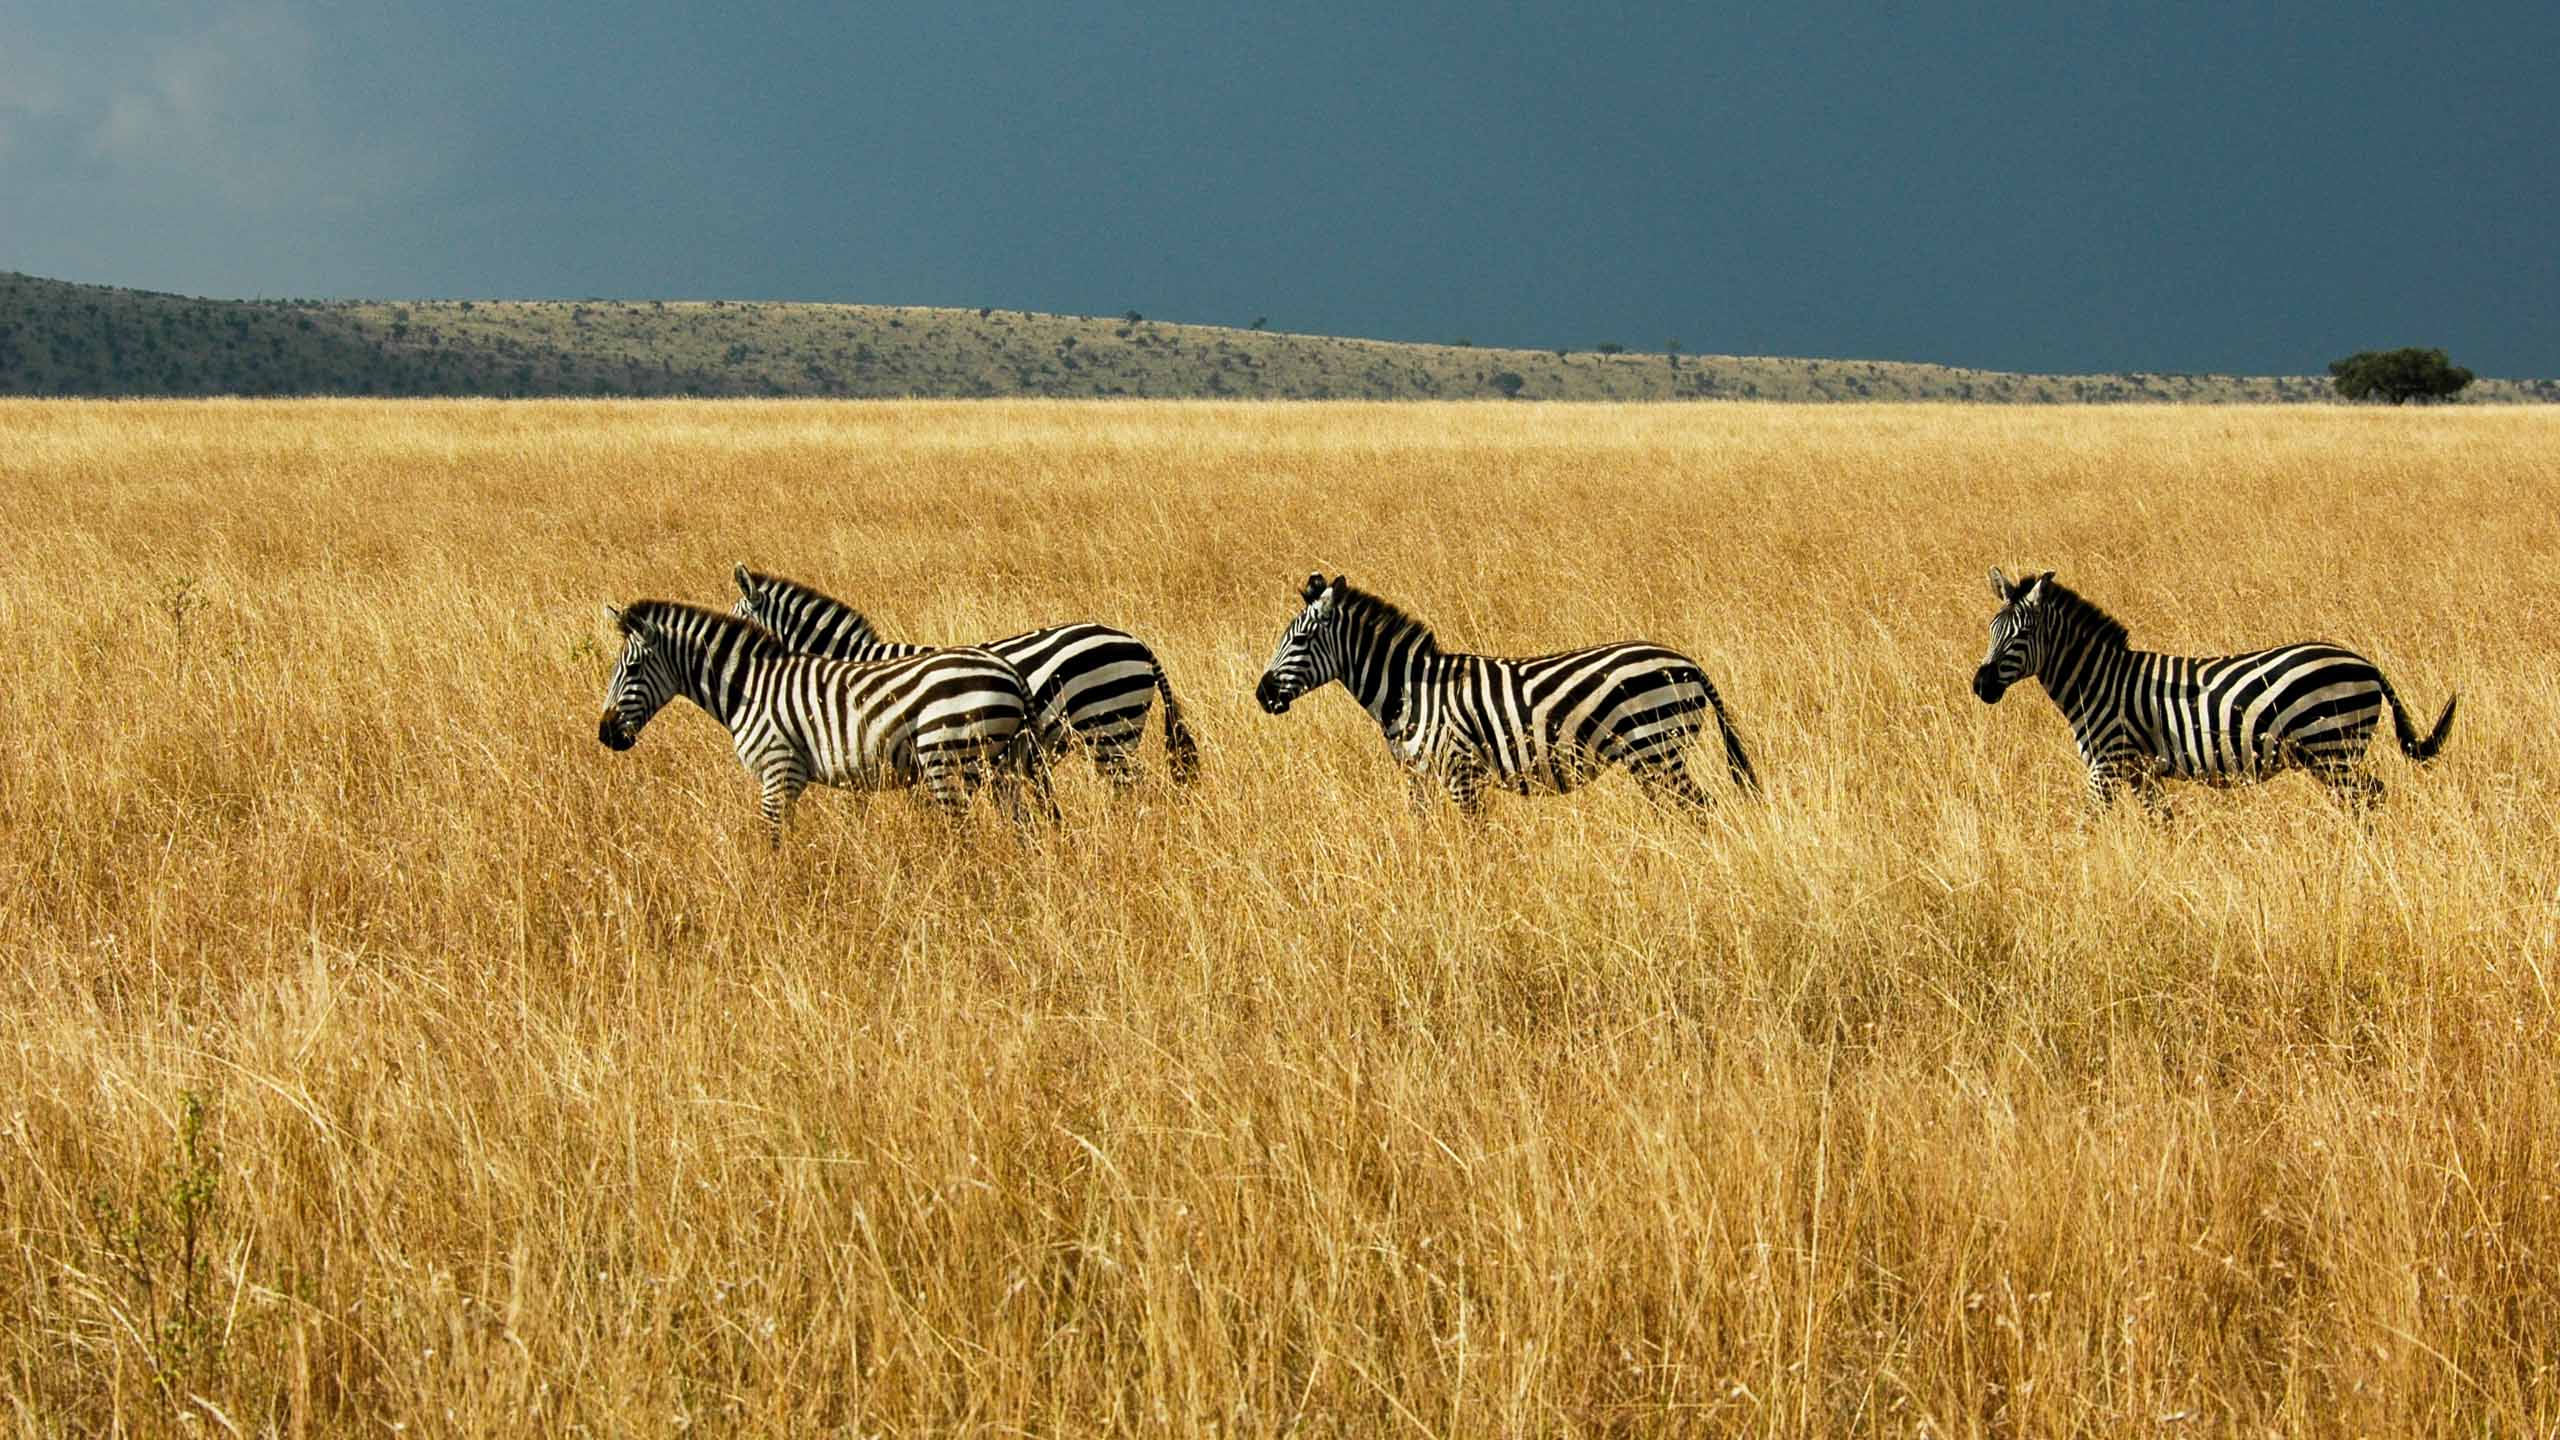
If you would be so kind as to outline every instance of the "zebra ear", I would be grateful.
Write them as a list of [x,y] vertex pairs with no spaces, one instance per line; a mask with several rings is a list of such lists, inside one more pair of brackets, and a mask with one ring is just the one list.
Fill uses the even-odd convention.
[[2022,582],[2023,594],[2020,601],[2021,605],[2032,606],[2038,605],[2044,597],[2045,587],[2052,577],[2053,572],[2045,572],[2030,582]]
[[1325,588],[1325,583],[1320,573],[1310,573],[1301,590],[1302,602],[1312,604]]
[[1347,589],[1347,578],[1337,573],[1332,582],[1332,587],[1338,590]]
[[608,602],[602,606],[604,616],[617,632],[627,635],[631,629],[631,623],[627,611]]
[[2012,598],[2009,583],[2000,567],[1994,566],[1989,569],[1988,576],[1993,595],[2005,604]]
[[753,595],[752,573],[743,562],[738,562],[733,569],[733,579],[742,595]]

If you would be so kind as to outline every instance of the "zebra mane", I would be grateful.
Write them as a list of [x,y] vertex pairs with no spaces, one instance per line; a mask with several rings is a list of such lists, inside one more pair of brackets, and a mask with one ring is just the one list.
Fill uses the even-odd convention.
[[1416,636],[1416,653],[1438,653],[1440,646],[1429,626],[1389,601],[1339,580],[1333,586],[1346,623],[1365,629],[1374,634],[1392,635],[1409,632]]
[[620,627],[625,634],[643,626],[662,634],[672,631],[705,643],[731,632],[748,632],[748,656],[762,658],[783,658],[792,652],[767,628],[751,620],[723,611],[679,601],[637,600],[621,612]]
[[2125,647],[2129,644],[2126,625],[2098,605],[2056,581],[2047,578],[2043,583],[2043,594],[2038,603],[2052,613],[2056,621],[2067,627],[2089,635],[2099,644],[2111,647]]
[[854,629],[854,640],[860,643],[878,643],[881,638],[877,629],[864,614],[849,604],[810,585],[788,578],[742,567],[749,580],[774,592],[786,607],[796,605],[806,612],[836,612]]

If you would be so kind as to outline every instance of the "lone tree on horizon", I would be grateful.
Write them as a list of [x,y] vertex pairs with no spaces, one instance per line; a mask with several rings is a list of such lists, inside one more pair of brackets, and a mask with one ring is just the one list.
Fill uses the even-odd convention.
[[2413,399],[2422,401],[2450,399],[2476,378],[2469,369],[2452,365],[2444,349],[2406,347],[2389,351],[2363,351],[2331,363],[2328,368],[2338,395],[2348,400],[2385,399],[2397,406]]

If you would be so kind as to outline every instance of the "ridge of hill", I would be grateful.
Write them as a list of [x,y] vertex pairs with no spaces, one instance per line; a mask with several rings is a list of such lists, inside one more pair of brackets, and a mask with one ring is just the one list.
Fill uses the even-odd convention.
[[[340,395],[396,396],[1135,397],[1342,399],[1957,401],[2000,403],[2269,403],[2333,401],[2326,376],[2241,376],[2141,373],[2039,376],[1919,363],[1559,349],[1535,350],[1342,338],[1231,327],[1005,310],[742,301],[408,301],[217,300],[0,273],[0,394],[69,396]],[[2560,402],[2560,381],[2481,379],[2465,393],[2464,403]]]

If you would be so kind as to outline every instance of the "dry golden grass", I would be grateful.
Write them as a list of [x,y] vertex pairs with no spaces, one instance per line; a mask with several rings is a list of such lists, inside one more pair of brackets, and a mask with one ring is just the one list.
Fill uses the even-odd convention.
[[[0,405],[0,1393],[19,1432],[806,1433],[2528,1435],[2560,1427],[2559,687],[2551,660],[2560,418],[2547,412],[219,402]],[[1116,802],[1082,765],[1066,771],[1064,831],[1034,842],[991,820],[960,845],[911,797],[811,792],[777,856],[717,727],[680,705],[619,757],[592,738],[609,662],[597,602],[726,596],[736,559],[827,585],[907,636],[971,638],[1090,615],[1154,642],[1204,738],[1204,779]],[[1694,653],[1723,687],[1770,792],[1697,824],[1649,809],[1622,777],[1563,800],[1500,798],[1483,826],[1410,810],[1374,731],[1338,692],[1266,718],[1248,694],[1308,569],[1345,570],[1471,648],[1514,652],[1640,634]],[[2389,806],[2360,826],[2298,777],[2090,820],[2061,719],[2031,686],[1994,710],[1971,699],[1994,563],[2056,569],[2156,648],[2207,652],[2320,635],[2372,654],[2425,717],[2459,688],[2463,715],[2434,766],[2378,755]]]

